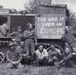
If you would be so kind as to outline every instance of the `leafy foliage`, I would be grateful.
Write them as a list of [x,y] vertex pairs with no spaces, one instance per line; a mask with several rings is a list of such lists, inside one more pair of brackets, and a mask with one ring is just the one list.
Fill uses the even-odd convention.
[[76,28],[76,17],[75,13],[74,13],[70,11],[69,14],[68,22],[68,26],[72,27],[74,31]]
[[49,5],[51,5],[51,1],[53,0],[31,0],[29,3],[29,5],[25,5],[25,7],[29,13],[35,14],[37,11],[40,4]]

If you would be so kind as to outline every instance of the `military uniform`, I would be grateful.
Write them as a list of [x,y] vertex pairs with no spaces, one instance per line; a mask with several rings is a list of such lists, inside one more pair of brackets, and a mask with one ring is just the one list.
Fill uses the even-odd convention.
[[57,62],[62,55],[60,50],[56,48],[53,50],[50,49],[48,52],[49,56],[48,64],[50,65],[53,65],[56,60]]
[[29,61],[31,60],[29,54],[28,48],[25,46],[23,47],[19,46],[15,49],[21,53],[22,57],[21,63],[23,64],[27,64],[31,62]]
[[25,30],[24,32],[25,44],[26,48],[27,47],[29,51],[29,55],[32,56],[35,51],[35,31],[33,30]]
[[[22,58],[21,53],[15,49],[14,51],[8,50],[6,54],[6,58],[9,63],[7,65],[8,68],[21,68],[22,66],[20,62]],[[12,46],[12,45],[11,44],[11,46]]]

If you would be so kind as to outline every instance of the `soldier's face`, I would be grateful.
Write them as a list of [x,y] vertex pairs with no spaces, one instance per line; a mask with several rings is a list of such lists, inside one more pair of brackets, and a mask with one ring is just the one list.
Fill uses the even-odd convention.
[[39,47],[40,52],[41,51],[43,51],[43,46],[41,44]]
[[33,27],[31,23],[29,26],[29,29],[32,29]]
[[65,52],[67,55],[70,51],[70,49],[68,48],[67,49],[66,47]]
[[12,51],[14,51],[15,47],[16,46],[11,46],[10,49]]
[[51,45],[51,49],[54,49],[56,47],[53,45]]
[[24,45],[24,42],[21,42],[21,47],[25,46]]
[[20,32],[23,30],[20,28],[18,28],[17,31]]

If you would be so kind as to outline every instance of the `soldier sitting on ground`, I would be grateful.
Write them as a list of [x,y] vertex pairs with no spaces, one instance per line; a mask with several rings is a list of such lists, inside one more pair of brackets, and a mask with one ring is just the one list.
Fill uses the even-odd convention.
[[11,42],[9,45],[9,49],[6,54],[6,58],[9,63],[7,64],[7,68],[22,68],[23,66],[20,62],[22,58],[21,53],[20,52],[16,50],[15,45]]
[[22,57],[21,63],[24,64],[29,64],[31,60],[30,56],[29,55],[29,51],[27,47],[26,47],[24,42],[23,41],[19,44],[21,45],[16,48],[18,52],[19,51],[21,53]]
[[54,44],[53,46],[52,44],[51,47],[49,51],[48,50],[49,57],[48,64],[50,65],[54,65],[56,61],[59,61],[59,57],[60,59],[62,56],[60,49],[55,48]]
[[63,56],[64,56],[62,60],[59,62],[57,66],[59,67],[64,66],[69,66],[67,67],[73,66],[72,60],[73,58],[76,54],[76,52],[72,51],[72,50],[68,44],[68,42],[65,47],[65,50]]
[[37,61],[39,65],[47,65],[48,61],[48,54],[47,50],[43,48],[43,45],[41,45],[40,44],[39,49],[36,50]]

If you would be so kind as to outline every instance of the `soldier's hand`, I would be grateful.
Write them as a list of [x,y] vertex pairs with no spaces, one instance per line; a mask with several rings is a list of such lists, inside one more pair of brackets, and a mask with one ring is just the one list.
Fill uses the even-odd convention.
[[75,51],[74,53],[73,51],[73,55],[76,55]]
[[17,64],[14,62],[12,62],[12,64]]
[[38,45],[36,42],[35,45]]
[[24,54],[23,53],[23,57],[26,57],[28,55]]

